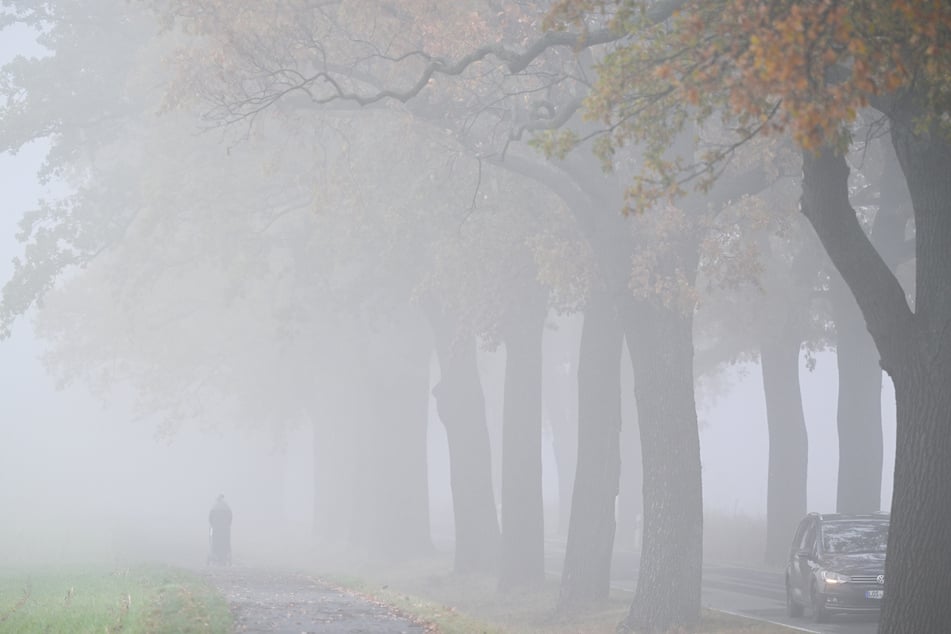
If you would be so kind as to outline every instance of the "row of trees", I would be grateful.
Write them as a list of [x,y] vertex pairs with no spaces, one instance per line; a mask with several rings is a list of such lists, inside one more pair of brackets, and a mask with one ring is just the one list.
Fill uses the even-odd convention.
[[[782,558],[795,523],[805,511],[806,438],[797,378],[801,346],[835,343],[839,355],[840,511],[878,511],[881,468],[880,358],[896,385],[899,433],[884,631],[938,631],[949,618],[931,597],[947,583],[940,573],[948,437],[941,391],[945,328],[942,176],[947,171],[944,70],[949,17],[941,4],[800,2],[515,3],[461,2],[435,13],[429,3],[164,1],[118,8],[113,3],[75,0],[42,7],[12,2],[10,16],[39,30],[50,57],[16,61],[5,68],[4,148],[50,137],[46,175],[68,181],[72,194],[24,216],[25,257],[4,290],[3,324],[8,325],[76,265],[84,267],[47,298],[41,331],[53,344],[51,360],[65,379],[82,376],[102,386],[128,380],[143,390],[143,408],[165,411],[170,425],[206,418],[225,404],[248,419],[282,426],[306,413],[315,424],[319,468],[347,475],[347,503],[338,487],[317,490],[320,508],[350,506],[347,523],[320,527],[384,556],[410,555],[427,548],[424,433],[429,349],[435,345],[441,376],[433,394],[450,443],[457,570],[497,569],[502,587],[536,584],[544,575],[541,495],[542,331],[550,311],[584,311],[578,366],[578,449],[560,604],[567,609],[607,595],[620,467],[620,355],[625,345],[634,371],[644,479],[644,527],[640,576],[626,627],[653,630],[695,623],[699,615],[702,511],[694,376],[731,359],[761,357],[770,436],[767,560]],[[500,527],[496,514],[484,401],[475,354],[477,341],[506,347]],[[856,145],[866,159],[851,179],[845,154],[856,131],[883,129],[892,134]],[[839,273],[828,268],[795,212],[800,183],[803,210]],[[898,278],[910,266],[915,281],[906,293]],[[548,159],[521,143],[532,138]],[[205,134],[192,134],[200,112]]]

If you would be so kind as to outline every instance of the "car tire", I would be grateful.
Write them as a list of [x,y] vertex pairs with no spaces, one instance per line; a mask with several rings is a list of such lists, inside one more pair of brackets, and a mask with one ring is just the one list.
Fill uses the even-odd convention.
[[813,585],[810,598],[811,598],[812,610],[812,620],[817,623],[824,623],[828,621],[829,617],[829,613],[822,603],[816,587],[817,586]]
[[786,607],[788,616],[796,618],[803,616],[804,612],[803,606],[794,600],[788,577],[787,576],[785,585],[786,587]]

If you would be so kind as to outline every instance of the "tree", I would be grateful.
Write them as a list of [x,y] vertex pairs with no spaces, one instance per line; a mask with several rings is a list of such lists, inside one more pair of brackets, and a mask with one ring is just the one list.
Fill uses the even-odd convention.
[[455,571],[462,573],[477,571],[494,572],[498,570],[499,544],[500,538],[492,480],[489,436],[486,424],[484,396],[476,362],[476,341],[473,335],[466,335],[457,315],[435,305],[427,310],[434,334],[440,370],[440,380],[433,390],[438,414],[445,427],[449,442],[451,479],[455,533]]
[[[224,11],[213,2],[156,3],[168,15],[185,17],[190,29],[208,36],[202,43],[210,43],[212,58],[201,52],[182,66],[185,76],[175,97],[196,89],[211,107],[207,114],[213,122],[251,121],[288,94],[305,97],[295,103],[309,107],[333,101],[371,105],[388,96],[405,101],[424,87],[443,62],[415,53],[417,40],[423,35],[436,40],[436,48],[453,49],[453,42],[425,20],[409,21],[403,14],[426,14],[427,8],[408,2],[391,12],[388,7],[369,5],[353,14],[343,10],[356,8],[348,3],[328,4],[314,11],[302,11],[300,6],[274,3],[254,7],[253,12],[268,13],[269,21],[248,21],[245,10]],[[506,439],[503,450],[503,508],[502,549],[512,556],[503,557],[502,585],[538,582],[543,574],[543,545],[540,470],[541,396],[534,383],[540,384],[540,330],[547,308],[533,291],[517,298],[515,316],[505,315],[502,337],[515,381],[531,379],[532,385],[508,384],[506,391]],[[511,81],[510,93],[517,97],[520,122],[533,107],[529,99],[558,90],[561,79],[552,79],[536,69]],[[506,112],[477,99],[464,103],[467,128],[481,130]],[[379,83],[382,76],[394,81],[409,76],[415,87],[402,94],[386,91],[377,97],[363,100],[355,91],[362,85]],[[522,299],[535,298],[535,336],[523,329],[517,307]],[[454,69],[441,69],[451,74],[460,73],[489,55],[507,55],[502,47],[489,46]],[[436,114],[442,104],[416,100],[408,110],[445,125]],[[497,90],[494,83],[499,73],[480,74],[469,72],[470,82]],[[539,51],[507,62],[508,67],[527,66]],[[327,51],[335,55],[319,69],[309,67]],[[263,78],[256,69],[275,68],[271,79]],[[366,15],[373,16],[376,32],[368,33]],[[469,25],[477,32],[486,27],[475,18]],[[576,40],[554,36],[562,47]],[[524,361],[527,366],[518,380],[518,361]],[[222,72],[216,66],[223,58],[230,70]],[[486,24],[497,24],[500,20],[490,12]],[[448,94],[458,102],[461,93],[449,90]],[[521,556],[532,553],[531,560],[519,564]],[[412,78],[420,67],[425,78]],[[520,27],[519,21],[509,20],[509,26]]]
[[[945,2],[733,2],[691,4],[668,31],[634,41],[606,60],[590,115],[615,126],[603,150],[631,139],[643,140],[654,149],[653,176],[641,180],[636,192],[651,197],[698,177],[709,182],[737,144],[757,134],[787,130],[804,149],[803,210],[858,303],[879,352],[883,369],[891,376],[896,388],[898,436],[882,632],[939,632],[951,619],[951,608],[937,598],[950,589],[940,563],[951,558],[951,544],[934,528],[947,523],[951,450],[945,370],[950,347],[944,330],[951,321],[951,306],[943,289],[948,274],[950,233],[946,171],[951,155],[948,140],[949,85],[946,68],[951,55],[951,11]],[[848,167],[840,150],[849,142],[846,125],[866,103],[888,116],[894,146],[911,193],[916,227],[916,300],[912,310],[898,281],[862,231],[849,200]],[[736,144],[711,150],[704,160],[691,165],[666,163],[661,156],[679,121],[706,121],[716,114],[737,131]],[[617,28],[632,30],[640,3],[622,3]],[[576,3],[565,1],[562,15],[578,18]],[[651,124],[658,118],[669,126],[663,129]]]
[[[837,492],[837,509],[841,512],[871,512],[881,509],[881,490],[878,484],[882,461],[880,394],[883,382],[878,350],[865,325],[864,317],[848,286],[838,273],[833,270],[830,285],[830,297],[835,316],[835,333],[839,372],[838,417],[839,447],[839,474]],[[914,266],[914,228],[911,224],[911,206],[907,188],[888,133],[879,138],[859,145],[848,157],[853,170],[850,180],[850,196],[863,228],[880,255],[909,294],[906,271]]]
[[[798,181],[781,175],[799,171],[798,158],[785,144],[766,142],[745,148],[736,162],[765,165],[770,187],[737,200],[720,214],[703,250],[701,287],[707,289],[697,318],[702,327],[698,338],[697,375],[712,376],[721,364],[758,361],[762,377],[769,442],[766,499],[766,545],[762,560],[773,566],[784,563],[795,527],[807,509],[807,436],[800,385],[801,355],[828,345],[829,320],[823,303],[824,265],[820,247],[804,219],[798,213]],[[739,165],[734,164],[723,178],[733,174]]]
[[570,514],[571,491],[575,478],[578,434],[577,415],[577,392],[578,348],[583,314],[578,310],[554,309],[549,317],[543,341],[543,392],[545,417],[552,432],[552,446],[558,471],[558,535],[567,537]]
[[[410,295],[396,262],[388,270],[362,251],[344,263],[322,232],[334,224],[329,214],[309,214],[314,200],[311,183],[301,186],[300,174],[318,172],[320,139],[300,137],[290,144],[274,119],[258,127],[254,139],[229,151],[210,136],[193,136],[192,115],[181,112],[155,117],[161,94],[151,88],[163,77],[159,63],[167,49],[150,16],[131,6],[125,13],[81,2],[24,12],[24,21],[46,25],[45,40],[53,48],[49,57],[19,61],[4,70],[10,92],[3,129],[12,146],[54,131],[47,171],[70,176],[74,191],[24,218],[23,240],[28,240],[27,255],[4,290],[3,317],[8,321],[60,283],[48,300],[39,331],[57,343],[49,362],[63,381],[79,378],[106,388],[124,381],[138,389],[142,411],[164,414],[168,434],[179,424],[248,423],[277,428],[296,423],[313,387],[314,358],[323,358],[326,321],[312,318],[319,300],[357,313],[392,309],[391,298],[367,297],[361,285],[333,294],[335,267],[369,284],[372,271],[387,270],[393,275],[383,287]],[[387,458],[405,458],[410,464],[373,463],[371,493],[402,483],[423,465],[417,431],[426,421],[427,384],[424,380],[415,392],[421,407],[392,398],[386,415],[388,431],[412,423],[391,447],[404,447]],[[385,538],[406,537],[394,550],[406,557],[429,537],[425,479],[400,488],[414,498],[400,509],[407,532],[391,531]],[[383,234],[376,243],[355,241],[379,257],[400,256]],[[350,233],[367,239],[366,226],[353,222]],[[274,154],[274,133],[282,137],[283,154]],[[385,494],[377,497],[392,504],[408,499]],[[107,55],[108,41],[126,46]],[[385,417],[371,412],[375,424]]]
[[[586,309],[596,308],[602,291],[615,298],[614,310],[625,333],[635,377],[640,437],[644,452],[644,532],[638,590],[624,627],[666,628],[673,624],[689,624],[699,619],[702,508],[701,504],[699,441],[693,392],[694,383],[692,333],[700,243],[710,229],[708,215],[699,211],[709,204],[713,211],[751,187],[761,187],[760,180],[743,173],[707,198],[693,198],[694,214],[674,210],[662,217],[640,216],[634,222],[610,211],[622,206],[617,177],[601,175],[596,166],[573,154],[560,164],[581,192],[553,186],[576,211],[594,253],[598,274],[592,279]],[[579,460],[568,545],[559,603],[565,607],[605,597],[609,568],[602,548],[614,539],[614,498],[617,493],[618,411],[608,395],[618,370],[604,338],[610,336],[610,316],[593,312],[591,322],[593,347],[586,352],[587,335],[583,336],[581,358],[598,364],[604,384],[585,380],[589,373],[579,371],[579,413],[582,402],[601,415],[579,418]],[[582,210],[592,208],[604,212],[590,215]],[[590,485],[586,497],[579,496],[585,484]]]
[[599,288],[591,291],[585,312],[578,366],[579,404],[578,468],[574,485],[579,494],[573,495],[565,559],[561,582],[560,608],[566,610],[587,602],[602,600],[609,595],[609,576],[603,573],[610,570],[615,536],[615,504],[620,482],[621,385],[620,368],[623,335],[616,304],[605,289]]
[[[306,105],[348,102],[371,105],[388,98],[404,101],[416,98],[435,76],[455,76],[479,67],[491,57],[502,60],[481,77],[497,78],[499,72],[519,73],[513,80],[520,89],[502,93],[515,97],[515,125],[506,125],[510,141],[531,130],[556,127],[571,118],[586,90],[575,93],[561,88],[540,56],[568,45],[587,46],[619,39],[618,31],[604,29],[582,34],[549,34],[526,43],[520,52],[497,44],[479,47],[456,63],[420,50],[414,40],[405,45],[401,32],[398,46],[387,51],[367,43],[367,39],[332,30],[335,25],[326,12],[317,14],[317,25],[292,31],[288,38],[254,38],[254,21],[240,12],[222,15],[211,12],[198,15],[195,26],[215,53],[190,56],[197,63],[187,71],[201,77],[203,67],[212,81],[185,84],[201,86],[213,106],[208,115],[220,121],[239,121],[254,117],[292,93],[302,95]],[[640,605],[653,609],[652,625],[662,626],[664,619],[677,618],[682,606],[673,606],[671,595],[662,594],[668,580],[689,577],[688,584],[699,587],[699,527],[683,537],[691,541],[687,549],[664,544],[684,555],[685,566],[647,566],[655,581],[664,576],[665,583],[643,583]],[[689,450],[677,453],[687,464],[683,472],[691,474],[695,495],[674,496],[687,504],[698,504],[689,514],[699,522],[699,451],[684,430],[677,442],[686,442]],[[388,89],[379,78],[393,69],[395,62],[410,59],[408,89]],[[332,49],[347,63],[321,63],[317,69],[298,70],[300,56],[309,49],[322,54]],[[474,102],[475,112],[467,115],[482,122],[486,113],[496,114],[494,121],[505,121],[510,112],[485,105],[499,102],[497,95]],[[680,355],[669,371],[683,373],[689,378],[677,382],[679,389],[693,382],[690,357]],[[630,328],[636,329],[641,316],[658,321],[669,317],[664,311],[627,312]],[[682,430],[697,426],[690,393],[680,395],[687,405],[677,414],[685,416]],[[635,331],[627,333],[634,354],[665,358],[661,346],[640,347],[631,341]],[[682,276],[689,287],[696,267],[675,265],[666,275]],[[661,19],[680,3],[663,3],[648,13],[648,21]],[[694,620],[699,612],[699,592],[690,595],[685,618]],[[425,102],[414,101],[407,106],[415,113],[431,114],[438,109]],[[678,533],[666,531],[662,522],[651,528],[652,539],[663,539]],[[524,95],[565,97],[565,102],[547,100],[533,104]],[[647,390],[639,401],[665,398],[662,392]],[[651,425],[660,425],[657,413],[663,411],[662,403],[655,405]],[[650,512],[664,514],[670,507],[660,501]],[[666,477],[650,478],[650,486],[666,486]],[[696,245],[688,245],[682,256],[689,261]],[[680,334],[680,330],[665,330],[658,324],[660,335]],[[319,42],[304,36],[316,32],[323,34]],[[221,58],[228,60],[226,71],[216,67]],[[643,372],[652,363],[641,361],[639,366]],[[619,278],[622,288],[627,287],[625,275]],[[581,65],[578,75],[585,74],[587,66]],[[272,69],[265,75],[259,75],[262,68]],[[278,40],[281,46],[266,46]],[[327,58],[310,56],[307,60]],[[359,89],[369,86],[367,94]]]
[[[94,208],[91,200],[88,204],[78,205],[72,211],[81,211],[73,218],[68,220],[62,209],[54,210],[41,217],[37,217],[35,222],[27,231],[24,237],[28,240],[33,240],[50,249],[41,253],[35,253],[35,249],[29,249],[31,257],[23,268],[8,287],[7,300],[4,306],[10,308],[10,312],[6,316],[11,319],[31,303],[44,294],[44,290],[55,281],[60,271],[69,263],[85,262],[100,256],[103,251],[114,248],[121,235],[111,236],[102,236],[102,229],[103,217],[109,219],[111,215],[118,217],[118,213],[112,214],[105,214],[99,218],[93,217],[91,213]],[[337,275],[344,278],[352,273],[354,279],[350,279],[351,285],[350,291],[357,296],[362,288],[361,283],[367,285],[374,281],[380,282],[379,278],[374,279],[370,266],[363,267],[364,262],[359,258],[342,263],[334,260],[332,256],[340,256],[339,247],[335,250],[334,245],[319,245],[312,244],[308,246],[315,247],[315,254],[322,247],[331,258],[323,263],[327,265],[327,269],[321,268],[319,274],[330,276],[330,280],[321,280],[323,290],[333,290],[335,284],[340,280],[333,277]],[[180,199],[169,195],[159,187],[161,193],[165,198],[162,206],[156,205],[149,215],[151,220],[157,219],[163,226],[164,230],[174,233],[181,228],[173,221],[174,216],[168,215],[162,218],[162,214],[177,203],[184,208],[190,208],[194,201],[189,200],[189,195],[201,197],[207,196],[207,190],[200,190],[188,189],[180,192]],[[388,230],[393,230],[388,233],[384,231],[382,236],[373,235],[373,239],[379,237],[383,239],[371,242],[385,258],[394,257],[402,264],[406,264],[405,254],[408,253],[392,247],[395,243],[412,250],[415,243],[411,241],[395,239],[391,242],[385,240],[387,236],[391,237],[398,234],[398,230],[403,227],[397,222],[392,226],[387,224],[381,225]],[[135,184],[141,183],[141,174],[146,171],[141,169],[141,162],[127,161],[126,166],[130,172],[125,174],[125,178],[110,174],[108,178],[100,171],[89,173],[87,181],[103,187],[107,182],[109,187],[114,187],[117,183],[124,182]],[[255,214],[254,206],[259,205],[270,210],[270,201],[257,199],[255,187],[257,181],[251,179],[247,181],[248,189],[255,193],[249,196],[247,190],[242,190],[245,201],[255,201],[247,204],[249,214]],[[55,258],[62,256],[69,249],[60,249],[64,245],[70,248],[84,245],[87,249],[81,252],[84,260],[72,259],[60,266],[54,267],[50,264],[56,264]],[[260,136],[262,130],[275,129],[270,126],[275,125],[275,119],[266,120],[263,116],[255,116],[256,127],[253,135],[249,135],[249,143]],[[362,298],[349,296],[346,290],[344,292],[334,295],[335,299],[357,312],[365,310],[365,306],[353,307],[354,302],[359,304]],[[487,326],[485,322],[496,321],[505,316],[503,311],[497,311],[493,314],[475,316],[483,322],[471,330],[481,328],[498,329],[498,324]],[[292,38],[287,38],[276,43],[275,47],[266,49],[266,53],[280,56],[290,52],[290,48],[281,48],[285,44],[291,46],[298,42]],[[194,374],[186,372],[180,372],[175,378],[169,392],[174,393],[175,387],[179,388],[183,385],[187,385],[195,379]],[[213,22],[217,19],[227,19],[234,16],[226,11],[214,14],[216,7],[209,5],[204,8],[210,9],[212,13],[204,13],[199,16],[202,20],[207,19]],[[23,12],[29,19],[41,22],[47,20],[60,18],[58,14],[52,16],[42,11],[38,11],[36,15],[28,10]],[[187,117],[187,104],[179,100],[177,104],[184,109],[180,112],[167,113],[165,121],[174,120],[181,123],[183,117]],[[479,198],[485,198],[479,186],[483,185],[482,180],[482,173],[480,168],[477,178],[474,173],[472,180],[478,185],[473,188],[473,199],[470,210],[475,207],[476,194],[480,194]],[[371,183],[367,186],[358,184],[359,179],[354,178],[351,183],[353,187],[352,191],[356,191],[365,194],[371,191],[376,195],[378,189]],[[360,235],[355,241],[360,244],[360,238],[366,238],[373,230],[366,231],[367,225],[359,223],[357,232],[352,226],[348,231],[350,235],[356,234]],[[274,210],[274,223],[279,219],[300,209],[296,206],[299,201],[294,201],[289,209],[279,210]],[[81,231],[90,231],[94,233],[95,240],[89,245],[82,244],[82,240],[74,233],[77,229]],[[317,199],[317,204],[325,203],[329,205],[340,204],[340,200],[351,202],[345,194],[336,199],[325,195],[323,199]],[[40,221],[47,222],[59,232],[52,242],[46,241],[47,231],[45,227],[40,227]],[[402,165],[412,171],[417,170],[419,166],[396,160],[392,160],[385,164],[389,166]],[[268,239],[253,242],[256,249],[267,251],[271,246]],[[255,259],[249,257],[241,263],[243,270],[248,271],[254,269]],[[227,202],[218,200],[218,204],[212,204],[211,208],[216,210],[227,207],[235,202],[230,199]],[[239,16],[239,22],[229,25],[237,30],[246,29],[252,26],[241,22],[243,18]],[[400,284],[391,284],[387,287],[399,289],[397,296],[406,290],[404,297],[410,293],[401,282]],[[306,258],[295,252],[291,255],[295,257],[294,264],[304,266]],[[442,140],[434,139],[431,135],[426,141],[433,143],[435,148],[445,148]],[[64,104],[64,108],[69,102],[65,100],[57,92],[50,101]],[[285,121],[292,120],[292,125],[300,125],[300,119],[296,119],[292,116],[288,116],[284,113],[280,113],[280,117],[286,117]],[[160,393],[153,399],[152,406],[160,402],[170,394]],[[156,41],[143,38],[142,40],[132,39],[133,49],[135,44],[145,42],[152,46]],[[452,230],[457,230],[459,222],[453,219],[441,226],[449,225]],[[130,121],[141,124],[147,128],[152,122],[137,121],[132,115],[136,113],[130,113]],[[290,306],[287,310],[297,318],[300,306]],[[308,401],[310,399],[301,399],[299,393],[296,399],[287,400],[282,402],[300,404],[301,400]],[[426,201],[424,196],[421,200],[416,200],[423,208],[432,205],[431,201]],[[154,245],[157,251],[169,244],[158,240]],[[41,100],[39,93],[35,94],[26,91],[27,96],[31,99]],[[188,163],[183,161],[178,165],[182,171],[188,173]],[[154,369],[157,374],[169,368],[162,368],[160,363],[155,364]],[[208,231],[208,240],[217,244],[214,238],[214,229]],[[165,272],[159,270],[148,272],[153,276],[162,277]],[[522,391],[516,384],[510,392],[515,396]],[[24,82],[22,77],[17,77],[10,85],[18,85]],[[426,211],[447,211],[442,207],[432,206]],[[231,148],[235,155],[247,156],[244,152],[239,149]],[[124,55],[122,59],[133,60],[138,59],[135,54]],[[480,509],[490,509],[494,515],[494,504],[487,505],[483,504]],[[384,175],[378,172],[373,175],[366,173],[366,177],[372,179]],[[171,100],[177,96],[173,93],[165,107],[176,105]],[[440,284],[444,284],[448,287],[452,286],[451,282],[441,278]],[[381,205],[394,205],[394,200],[381,201]],[[294,238],[298,238],[308,233],[300,231],[301,227],[297,225],[296,229],[301,232]],[[280,25],[286,28],[294,28],[293,24],[286,22]],[[92,151],[88,144],[81,145],[81,150]],[[387,175],[392,175],[396,170],[386,167]],[[338,264],[346,271],[341,274],[335,268]],[[186,252],[195,245],[186,245],[181,248]],[[31,271],[37,272],[36,279],[28,277]],[[119,136],[116,145],[129,138]],[[507,506],[514,511],[518,509],[518,505],[511,504]],[[169,175],[168,185],[175,181],[175,177]],[[294,328],[303,328],[300,322],[294,322]],[[360,43],[353,41],[348,42],[360,49]],[[236,284],[236,288],[243,288],[240,279]],[[172,34],[173,38],[167,38],[163,41],[167,42],[180,34]],[[425,280],[420,284],[424,286],[433,280]],[[540,574],[540,560],[538,561],[538,569],[534,574]],[[138,196],[131,196],[129,200],[138,201]],[[366,131],[371,134],[374,130],[371,125]],[[68,168],[72,167],[72,163],[66,162],[64,167]],[[485,185],[491,185],[491,179],[486,178]],[[201,218],[201,220],[207,220],[211,218],[210,214]],[[142,351],[144,357],[154,351]],[[391,147],[401,150],[406,148],[395,145]],[[309,403],[309,408],[311,412],[317,411]],[[517,484],[520,479],[516,476],[512,481]],[[267,195],[273,195],[276,190],[269,190]],[[189,215],[189,221],[195,221],[195,217]],[[541,542],[540,533],[537,540],[540,548]],[[194,350],[186,352],[195,352],[198,357],[199,349]],[[515,464],[521,464],[525,461],[515,460]],[[265,221],[266,228],[270,228],[271,224]],[[520,552],[525,549],[515,547],[516,551]],[[457,192],[466,188],[457,186]],[[379,155],[380,146],[374,148]],[[413,252],[414,257],[418,255],[418,249]],[[185,177],[184,182],[194,183]],[[174,191],[173,187],[169,186],[167,191]],[[291,9],[301,9],[301,6],[295,6]],[[80,56],[74,56],[72,60],[78,60]],[[426,222],[420,222],[419,226],[425,226]],[[229,260],[227,268],[234,264]],[[232,31],[228,35],[233,36],[237,33]],[[240,234],[242,230],[238,230],[233,233]],[[319,150],[314,150],[315,155],[319,154]],[[357,113],[358,117],[367,113]],[[411,193],[419,193],[411,188]],[[287,253],[282,253],[280,257],[285,257]],[[193,357],[186,354],[190,361]],[[451,298],[445,302],[451,304]],[[484,302],[484,305],[488,305],[492,302]],[[304,202],[303,207],[307,207],[307,202]],[[446,218],[453,217],[447,213]],[[201,351],[207,355],[208,350]],[[312,296],[306,299],[313,301]],[[371,198],[364,194],[363,198]],[[387,258],[388,263],[394,261]],[[256,392],[248,392],[248,394],[256,394]],[[98,107],[104,106],[97,102]],[[299,36],[301,31],[295,31]],[[163,34],[169,36],[169,31]],[[169,142],[174,137],[168,137]],[[196,169],[191,174],[198,173]],[[167,198],[173,198],[174,203]],[[82,13],[82,6],[78,11]],[[60,58],[57,62],[61,62],[63,58]],[[507,302],[511,305],[516,302]],[[412,181],[408,179],[403,183]],[[281,417],[275,413],[276,418]],[[156,46],[161,47],[161,42]],[[366,219],[361,215],[361,220]],[[510,246],[506,241],[505,246]],[[280,289],[280,284],[275,287]],[[150,363],[146,358],[145,363]],[[260,114],[260,110],[254,114]],[[377,141],[382,140],[378,136]],[[486,262],[489,258],[483,258]],[[252,275],[247,279],[253,279]],[[504,305],[504,301],[498,303]],[[514,359],[518,355],[512,355]],[[23,108],[24,112],[29,109]],[[306,159],[303,164],[307,165]],[[373,261],[372,257],[367,259]],[[218,26],[222,26],[219,21]],[[161,154],[166,154],[164,150]],[[336,172],[339,176],[341,172]],[[327,188],[322,188],[326,192]],[[467,314],[467,318],[472,316]],[[508,320],[516,322],[518,320]],[[328,167],[325,163],[324,168]],[[305,277],[302,273],[301,278]],[[192,411],[192,415],[196,412]]]
[[[506,96],[515,98],[514,108],[498,108],[495,93],[463,103],[474,120],[492,112],[492,123],[514,119],[516,124],[503,127],[510,141],[531,130],[556,127],[572,117],[587,89],[561,91],[566,76],[544,63],[532,64],[547,52],[571,60],[567,46],[585,46],[621,39],[623,32],[601,28],[585,34],[551,33],[519,42],[524,45],[519,53],[500,45],[481,46],[457,64],[418,51],[414,40],[405,49],[406,58],[417,63],[409,66],[410,90],[375,90],[386,70],[393,68],[390,52],[368,44],[359,28],[323,37],[341,24],[329,3],[314,10],[315,22],[299,19],[301,5],[282,3],[261,5],[275,20],[259,21],[246,6],[233,11],[220,3],[173,3],[173,9],[195,8],[193,26],[212,47],[210,55],[199,55],[186,68],[185,87],[198,89],[215,105],[208,114],[218,122],[258,120],[265,109],[287,105],[355,102],[370,105],[389,97],[404,100],[420,93],[433,77],[461,73],[492,57],[503,60],[496,70],[503,73],[528,69],[528,74],[505,77],[515,84]],[[670,249],[645,249],[637,255],[657,267],[644,269],[655,274],[647,280],[663,288],[686,287],[685,299],[675,292],[629,298],[630,266],[621,266],[608,286],[622,298],[618,306],[637,371],[644,447],[653,454],[645,489],[650,492],[647,540],[653,560],[646,564],[631,621],[658,627],[695,620],[699,611],[699,526],[700,508],[699,448],[696,442],[696,411],[693,403],[692,290],[702,233],[675,208],[668,227],[652,226],[656,239],[676,245]],[[611,256],[623,259],[633,251],[627,226],[621,225],[621,244],[610,243]],[[612,192],[607,200],[599,200],[595,213],[612,218],[621,201]],[[524,359],[534,376],[534,335],[527,332]],[[329,53],[340,53],[352,63],[314,68]],[[416,100],[406,111],[433,118],[433,104]],[[600,478],[597,495],[613,499],[610,478]],[[598,180],[585,175],[574,179],[574,187],[597,187]],[[681,470],[656,460],[664,453],[680,458]],[[383,33],[400,41],[403,34],[389,22]],[[681,585],[689,588],[681,602],[668,589]],[[606,441],[598,454],[610,459],[611,444]],[[580,63],[577,75],[584,78],[591,65]],[[368,84],[374,88],[364,97],[355,90]],[[648,25],[659,18],[652,8],[645,21]],[[507,333],[506,343],[517,347],[517,338]],[[660,3],[662,11],[684,3]],[[590,222],[592,214],[578,213],[579,219]],[[490,86],[498,74],[484,73]],[[361,25],[356,20],[342,24],[348,28]],[[653,383],[659,375],[667,379],[661,384]],[[397,65],[395,77],[404,77]],[[604,243],[593,243],[597,252]],[[284,99],[303,95],[303,100]],[[507,158],[508,143],[501,156]]]

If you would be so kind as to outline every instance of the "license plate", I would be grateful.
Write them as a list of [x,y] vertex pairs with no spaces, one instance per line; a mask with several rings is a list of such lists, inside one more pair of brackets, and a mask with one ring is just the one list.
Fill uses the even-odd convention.
[[867,590],[865,593],[865,597],[868,599],[883,599],[884,590]]

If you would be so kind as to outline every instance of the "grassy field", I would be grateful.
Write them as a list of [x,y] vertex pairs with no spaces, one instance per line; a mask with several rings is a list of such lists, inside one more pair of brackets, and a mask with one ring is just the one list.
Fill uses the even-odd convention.
[[[614,634],[617,625],[627,613],[631,598],[629,593],[615,592],[607,602],[570,616],[556,614],[553,608],[559,585],[552,580],[538,591],[499,594],[494,579],[487,576],[471,575],[460,576],[446,573],[445,561],[432,561],[398,569],[368,568],[356,570],[348,574],[327,574],[322,577],[329,582],[372,599],[394,606],[403,612],[435,625],[441,634]],[[705,634],[793,634],[792,629],[705,610],[702,616],[702,625],[694,632]]]
[[131,568],[99,569],[73,568],[0,569],[0,633],[32,634],[39,633],[155,634],[173,632],[186,634],[230,632],[231,618],[224,600],[199,577],[181,570],[163,566],[136,566]]

